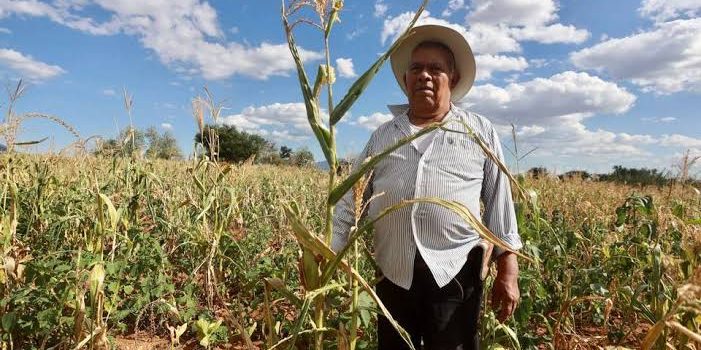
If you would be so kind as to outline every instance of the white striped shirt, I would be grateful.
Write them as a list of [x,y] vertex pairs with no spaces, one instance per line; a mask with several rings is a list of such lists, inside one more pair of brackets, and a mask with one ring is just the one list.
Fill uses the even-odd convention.
[[[520,249],[522,245],[518,232],[508,177],[484,153],[478,144],[469,135],[437,129],[432,132],[433,139],[422,156],[413,143],[403,145],[383,159],[375,166],[371,183],[366,194],[367,199],[371,194],[385,193],[369,202],[367,215],[375,218],[383,209],[406,199],[433,197],[457,201],[466,206],[476,217],[480,218],[480,198],[485,210],[481,217],[488,228],[514,249]],[[480,242],[479,236],[471,226],[450,210],[433,204],[420,203],[396,211],[377,221],[374,227],[374,247],[376,260],[385,277],[395,284],[408,290],[412,283],[415,253],[419,251],[440,287],[447,285],[457,274],[465,263],[470,250]],[[411,133],[407,114],[408,106],[392,106],[394,119],[382,124],[371,136],[356,165],[367,157],[380,153]],[[499,158],[504,159],[496,130],[486,118],[451,105],[451,109],[444,119],[450,129],[467,132],[463,125],[454,121],[462,120],[476,132]],[[336,207],[331,248],[337,253],[346,245],[350,228],[355,224],[352,191],[348,191]]]

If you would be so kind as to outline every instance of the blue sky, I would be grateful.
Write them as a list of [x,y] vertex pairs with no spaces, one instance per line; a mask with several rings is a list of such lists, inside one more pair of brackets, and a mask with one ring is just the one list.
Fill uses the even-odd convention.
[[[449,25],[465,35],[477,56],[478,80],[461,105],[488,117],[499,129],[506,148],[512,148],[510,123],[516,126],[520,150],[538,149],[521,162],[520,169],[541,165],[558,172],[575,169],[606,172],[615,164],[672,170],[686,150],[701,156],[701,125],[698,114],[701,98],[701,0],[586,1],[524,0],[432,0],[420,22]],[[206,85],[223,104],[222,121],[250,132],[258,133],[280,145],[310,148],[321,161],[321,154],[307,126],[299,88],[280,22],[280,1],[126,0],[0,0],[0,82],[10,85],[21,77],[31,83],[16,112],[39,112],[56,115],[77,128],[82,137],[98,135],[112,137],[129,122],[120,96],[125,88],[134,96],[133,120],[138,127],[153,126],[174,132],[184,152],[191,152],[195,129],[190,103]],[[332,58],[338,78],[333,91],[337,101],[352,83],[387,48],[405,25],[421,1],[377,0],[346,2],[331,39]],[[374,128],[391,117],[384,105],[405,102],[387,64],[339,127],[339,152],[343,155],[359,153]],[[24,124],[21,140],[51,137],[43,147],[58,149],[72,142],[72,136],[49,122],[37,121]],[[323,58],[320,33],[308,26],[298,26],[295,33],[311,75]]]

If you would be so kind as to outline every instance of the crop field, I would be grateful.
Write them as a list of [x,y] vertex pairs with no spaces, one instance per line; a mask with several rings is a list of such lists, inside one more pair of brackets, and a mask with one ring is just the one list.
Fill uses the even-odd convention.
[[[701,349],[701,194],[698,181],[689,180],[689,169],[699,158],[686,152],[677,181],[665,181],[655,186],[634,186],[623,182],[588,180],[578,177],[514,176],[481,136],[463,121],[436,121],[349,169],[337,154],[338,126],[386,62],[412,32],[428,2],[423,0],[405,29],[369,67],[343,92],[333,91],[336,74],[331,62],[330,34],[343,13],[343,0],[291,0],[282,2],[281,19],[310,131],[331,171],[324,172],[306,163],[269,165],[257,158],[259,150],[236,160],[224,158],[224,149],[233,147],[215,127],[223,125],[220,114],[225,107],[209,91],[191,101],[197,132],[191,160],[161,160],[139,149],[132,114],[133,98],[124,88],[124,104],[130,123],[108,149],[88,150],[87,143],[100,136],[83,137],[63,119],[44,113],[18,113],[14,106],[24,91],[22,80],[9,93],[0,134],[5,142],[0,159],[0,350],[51,349],[329,349],[348,350],[377,348],[375,323],[379,314],[385,316],[406,342],[409,337],[375,294],[374,287],[382,278],[373,256],[373,223],[394,210],[419,203],[437,204],[452,211],[485,240],[506,248],[463,203],[436,198],[416,198],[398,203],[370,218],[362,217],[367,201],[363,198],[373,167],[398,148],[437,129],[468,135],[510,181],[523,248],[518,252],[521,301],[513,317],[503,324],[497,320],[488,298],[496,267],[486,277],[480,328],[483,349]],[[48,140],[17,141],[23,121],[31,119],[49,120],[76,136],[71,158],[60,153],[22,154],[17,147],[36,145]],[[335,206],[347,192],[352,198],[356,222],[349,232],[348,244],[336,254],[329,248]],[[313,68],[317,74],[310,77],[295,39],[297,24],[317,31],[323,41],[323,63]],[[513,157],[517,162],[536,149],[520,155],[517,151],[516,128],[513,124]],[[149,139],[160,140],[157,133],[147,132]]]
[[[232,165],[207,161],[153,161],[125,158],[64,158],[53,156],[7,155],[0,158],[0,239],[4,266],[0,271],[0,349],[155,348],[238,348],[243,349],[312,348],[318,340],[323,348],[347,349],[349,341],[358,349],[375,348],[374,320],[378,309],[371,296],[341,267],[325,287],[311,288],[311,277],[303,273],[307,257],[295,232],[297,224],[320,236],[324,226],[327,174],[315,169],[282,166]],[[588,349],[609,346],[696,349],[701,322],[701,221],[701,197],[691,186],[637,187],[576,179],[526,178],[521,183],[530,195],[530,206],[519,205],[519,229],[524,241],[524,252],[532,261],[521,260],[520,282],[522,299],[514,318],[500,326],[485,300],[481,329],[484,348]],[[358,239],[355,253],[347,258],[368,284],[375,283],[370,233]],[[289,219],[285,208],[293,208],[300,223]],[[325,312],[317,319],[318,306]],[[305,316],[304,308],[315,312]]]

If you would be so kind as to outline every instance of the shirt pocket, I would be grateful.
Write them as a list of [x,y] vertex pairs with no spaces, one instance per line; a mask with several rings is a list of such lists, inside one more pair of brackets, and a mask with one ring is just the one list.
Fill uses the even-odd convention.
[[435,160],[435,165],[438,171],[466,180],[483,178],[483,170],[486,157],[484,152],[478,144],[473,139],[466,135],[452,135],[448,134],[436,139],[436,144],[431,154]]

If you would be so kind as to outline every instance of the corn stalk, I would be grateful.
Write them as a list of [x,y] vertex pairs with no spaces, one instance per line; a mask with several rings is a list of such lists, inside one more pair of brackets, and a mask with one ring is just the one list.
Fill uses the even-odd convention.
[[[345,287],[334,283],[332,279],[339,268],[348,274],[350,282],[348,286],[351,293],[351,316],[350,339],[346,339],[346,329],[340,324],[338,332],[339,348],[346,348],[348,343],[352,350],[357,342],[358,293],[361,288],[377,303],[378,307],[410,347],[414,348],[408,334],[394,319],[377,296],[369,283],[343,257],[352,249],[354,255],[349,260],[358,262],[359,254],[357,240],[362,234],[368,232],[376,221],[395,210],[418,203],[430,203],[442,206],[456,212],[486,240],[526,259],[530,259],[510,248],[491,232],[460,203],[433,198],[423,198],[402,202],[385,210],[378,216],[351,232],[349,242],[337,255],[329,247],[331,241],[334,206],[350,189],[369,178],[368,174],[377,163],[398,148],[425,134],[440,128],[445,128],[445,123],[435,123],[423,129],[418,133],[403,139],[382,152],[367,159],[351,174],[337,184],[336,178],[337,160],[335,126],[362,94],[384,63],[398,48],[402,41],[411,34],[411,30],[429,1],[424,0],[406,29],[384,54],[375,61],[352,85],[338,105],[334,106],[331,86],[334,81],[329,45],[330,33],[344,3],[339,0],[319,0],[313,1],[293,0],[288,7],[282,4],[282,20],[289,48],[295,63],[308,121],[329,166],[328,196],[326,204],[323,231],[319,234],[308,229],[302,221],[299,211],[294,203],[284,208],[296,238],[301,247],[300,276],[304,297],[296,302],[302,304],[291,336],[280,341],[274,347],[290,342],[290,350],[295,346],[295,342],[301,334],[314,336],[314,348],[318,350],[324,349],[323,338],[328,329],[325,325],[325,296],[328,291]],[[311,24],[323,32],[326,65],[320,66],[313,86],[311,85],[297,47],[292,29],[299,23]],[[466,125],[469,135],[473,137],[486,153],[507,174],[520,198],[526,198],[520,186],[506,168],[477,135]],[[306,6],[312,7],[320,17],[319,25],[305,18],[291,22],[290,18]],[[323,124],[320,103],[320,93],[323,85],[327,86],[329,120],[327,126]],[[356,211],[363,204],[356,202]],[[312,329],[304,329],[307,323],[311,325]]]

